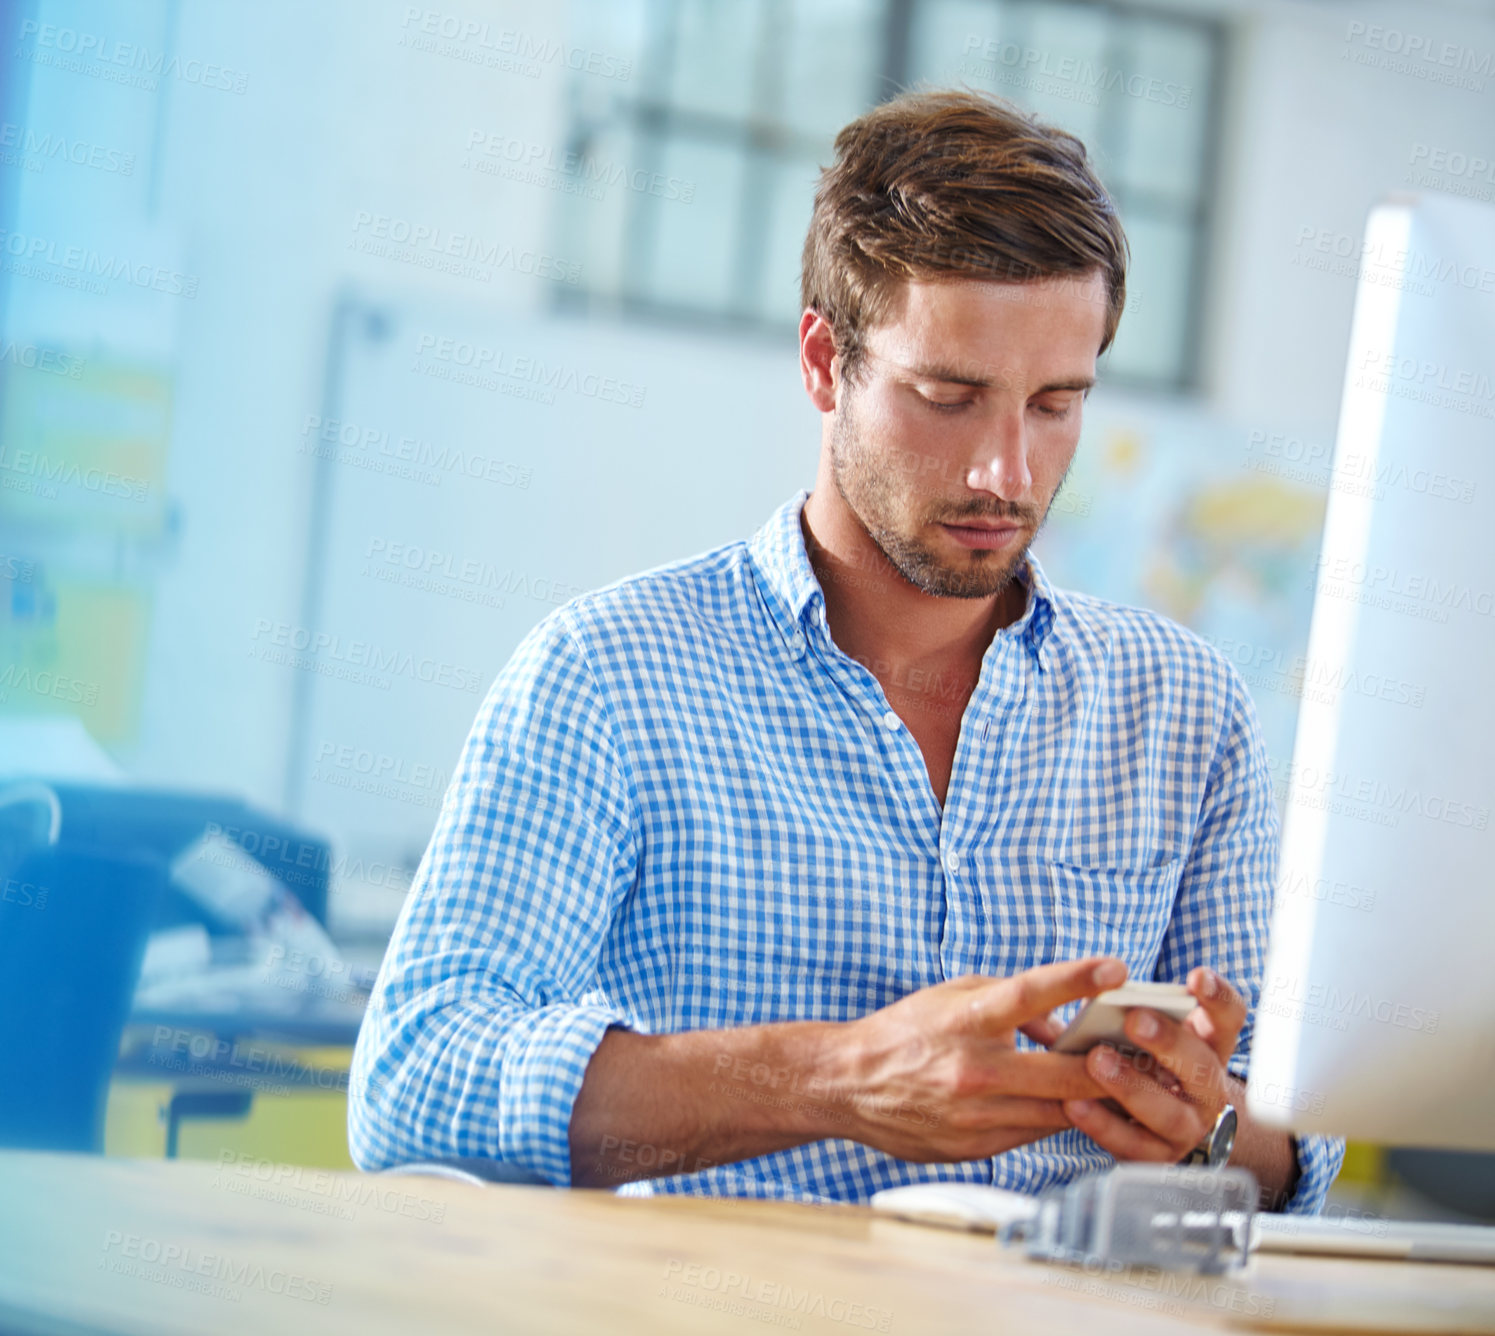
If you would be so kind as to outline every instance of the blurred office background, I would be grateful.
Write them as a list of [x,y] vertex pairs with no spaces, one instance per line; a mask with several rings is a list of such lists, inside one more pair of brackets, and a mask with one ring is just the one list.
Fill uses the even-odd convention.
[[[1211,638],[1236,660],[1256,696],[1283,798],[1299,692],[1327,686],[1302,662],[1326,495],[1339,399],[1365,218],[1372,203],[1401,188],[1495,194],[1495,6],[1485,3],[959,0],[326,0],[248,5],[188,0],[0,3],[0,294],[0,776],[50,776],[94,852],[126,848],[166,884],[140,901],[137,954],[122,964],[106,1045],[124,1034],[101,1125],[77,1134],[114,1152],[347,1164],[341,1125],[347,1041],[481,694],[528,628],[580,590],[744,536],[815,472],[819,423],[799,384],[795,346],[798,264],[815,178],[840,125],[903,86],[963,84],[1009,97],[1083,136],[1120,204],[1135,255],[1128,311],[1089,406],[1080,455],[1037,548],[1057,583],[1160,609]],[[1396,1160],[1357,1146],[1339,1191],[1342,1202],[1383,1202]],[[48,951],[43,880],[12,877],[7,911]],[[1467,503],[1453,484],[1429,506]]]

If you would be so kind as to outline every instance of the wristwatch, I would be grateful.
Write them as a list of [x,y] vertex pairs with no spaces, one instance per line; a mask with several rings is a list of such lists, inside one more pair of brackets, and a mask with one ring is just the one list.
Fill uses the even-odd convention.
[[1215,1168],[1224,1167],[1232,1151],[1237,1129],[1237,1114],[1233,1105],[1226,1104],[1203,1141],[1178,1163],[1182,1165]]

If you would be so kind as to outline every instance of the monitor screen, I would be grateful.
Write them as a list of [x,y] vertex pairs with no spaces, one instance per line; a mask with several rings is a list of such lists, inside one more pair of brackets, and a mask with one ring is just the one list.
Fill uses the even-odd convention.
[[1372,211],[1365,234],[1324,532],[1313,580],[1314,607],[1286,805],[1271,944],[1260,999],[1248,1093],[1252,1114],[1275,1125],[1384,1143],[1475,1149],[1495,1148],[1495,890],[1490,823],[1495,794],[1495,208],[1447,195],[1396,196]]

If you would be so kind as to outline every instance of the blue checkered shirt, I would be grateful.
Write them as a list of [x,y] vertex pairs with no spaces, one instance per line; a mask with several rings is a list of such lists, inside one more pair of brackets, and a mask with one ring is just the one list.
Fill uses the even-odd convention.
[[[1258,999],[1279,831],[1264,746],[1249,694],[1227,658],[1162,615],[1051,587],[1031,553],[1023,569],[1025,613],[993,637],[967,707],[943,811],[932,790],[921,750],[872,673],[834,644],[800,524],[803,490],[751,537],[611,584],[551,612],[520,644],[483,701],[386,955],[355,1053],[348,1115],[351,1153],[368,1170],[416,1160],[483,1158],[526,1168],[559,1185],[571,1182],[568,1121],[589,1060],[610,1025],[657,1033],[803,1019],[846,1022],[953,976],[1006,976],[1043,963],[1106,953],[1126,960],[1133,978],[1179,981],[1203,963]],[[1034,1192],[1113,1163],[1083,1132],[1071,1129],[987,1160],[915,1164],[847,1139],[826,1139],[735,1163],[624,1184],[621,1194],[686,1193],[862,1202],[882,1188],[937,1178]],[[1306,1135],[1292,1211],[1318,1211],[1343,1158],[1342,1141]],[[1252,1030],[1248,1021],[1230,1069],[1244,1074]]]

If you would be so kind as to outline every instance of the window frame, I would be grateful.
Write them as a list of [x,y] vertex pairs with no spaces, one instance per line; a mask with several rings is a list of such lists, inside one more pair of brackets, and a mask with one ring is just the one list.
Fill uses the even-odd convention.
[[[830,142],[762,115],[774,31],[783,29],[784,10],[796,0],[761,0],[752,82],[753,111],[745,118],[671,105],[666,92],[678,33],[680,0],[645,0],[645,36],[637,93],[615,96],[611,111],[638,140],[654,146],[634,164],[648,171],[659,170],[659,146],[677,140],[728,148],[741,155],[748,182],[736,207],[730,265],[733,296],[730,308],[694,306],[625,287],[614,295],[585,285],[554,290],[551,303],[557,312],[590,315],[608,314],[643,323],[780,341],[786,324],[753,309],[748,294],[762,288],[770,204],[767,191],[752,186],[765,161],[830,160]],[[1182,313],[1179,360],[1168,375],[1109,370],[1105,379],[1119,387],[1147,392],[1197,393],[1203,389],[1214,274],[1230,27],[1222,16],[1180,12],[1162,5],[1115,0],[1067,0],[1070,5],[1103,13],[1120,29],[1108,38],[1107,66],[1120,67],[1126,27],[1139,22],[1160,23],[1202,35],[1208,52],[1201,99],[1201,158],[1194,197],[1186,207],[1158,200],[1129,185],[1106,183],[1126,224],[1131,213],[1185,224],[1193,241],[1192,258],[1183,276],[1188,295]],[[866,0],[883,8],[879,54],[868,83],[869,109],[907,87],[917,12],[925,0]],[[624,204],[623,272],[646,272],[659,203],[630,196]],[[582,112],[573,82],[567,151],[582,154],[592,135],[616,121]],[[1119,118],[1104,117],[1095,150],[1118,162]],[[994,19],[1002,4],[1029,18],[1042,0],[989,0]],[[578,207],[563,197],[557,209]]]

